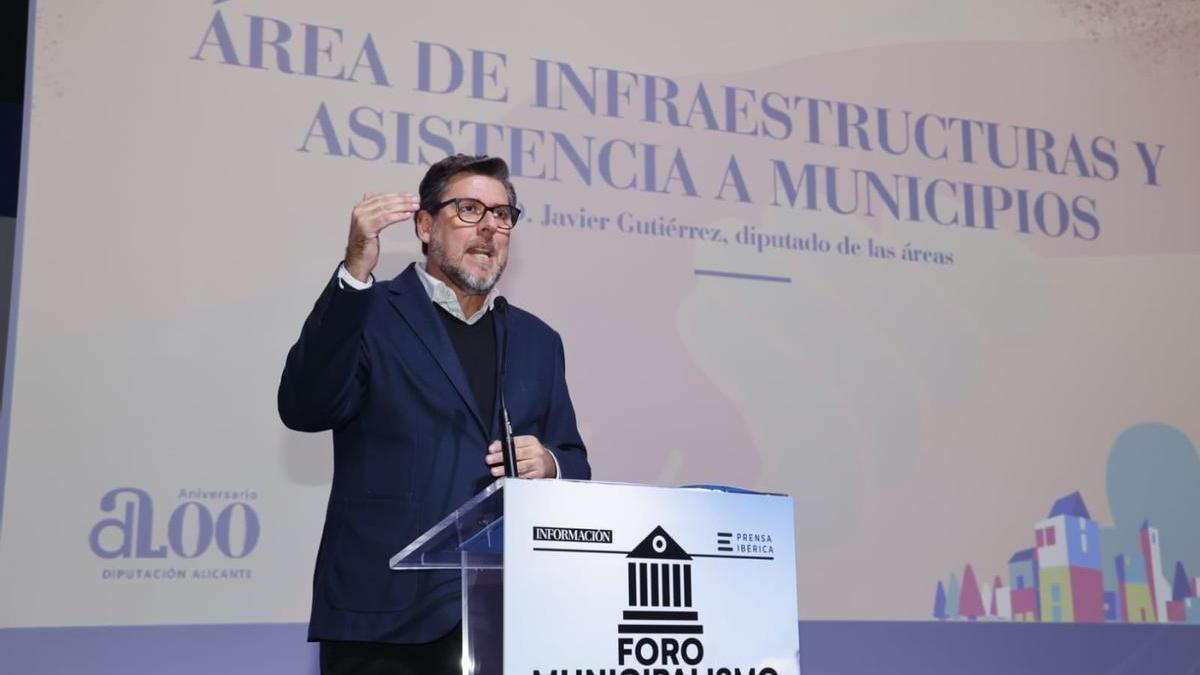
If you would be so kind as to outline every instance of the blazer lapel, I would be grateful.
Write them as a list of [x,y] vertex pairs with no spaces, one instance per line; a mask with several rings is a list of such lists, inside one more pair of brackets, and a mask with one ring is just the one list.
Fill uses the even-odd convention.
[[485,424],[482,419],[461,363],[437,311],[417,276],[414,263],[389,283],[388,299],[426,347],[457,392],[481,430],[487,435],[491,424]]

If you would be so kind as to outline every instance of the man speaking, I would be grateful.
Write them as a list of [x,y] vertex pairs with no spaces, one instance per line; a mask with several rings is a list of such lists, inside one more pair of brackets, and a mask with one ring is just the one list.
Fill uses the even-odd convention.
[[[506,304],[494,288],[507,264],[509,244],[521,212],[503,159],[455,155],[432,165],[419,185],[419,199],[404,193],[368,194],[353,208],[346,257],[321,294],[288,355],[278,394],[279,415],[289,428],[309,432],[333,430],[334,474],[315,568],[309,641],[321,641],[321,673],[445,673],[460,671],[460,580],[454,572],[391,572],[389,557],[504,472],[500,407],[504,401],[513,429],[517,473],[522,477],[587,479],[590,469],[565,380],[563,347],[559,335],[534,315]],[[379,234],[388,226],[415,216],[415,230],[426,256],[424,265],[414,264],[390,281],[375,282],[372,272],[380,256]]]

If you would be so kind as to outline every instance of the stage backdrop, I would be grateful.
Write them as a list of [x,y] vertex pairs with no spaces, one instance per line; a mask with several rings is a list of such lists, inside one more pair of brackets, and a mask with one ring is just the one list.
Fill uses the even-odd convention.
[[[1199,313],[1200,16],[1194,2],[778,2],[709,9],[691,2],[488,4],[242,0],[84,3],[39,0],[33,10],[25,164],[4,412],[6,432],[0,553],[0,627],[298,624],[307,619],[311,573],[331,472],[330,435],[289,432],[276,417],[275,392],[287,348],[342,255],[351,207],[365,192],[414,191],[427,165],[453,152],[498,154],[510,162],[523,211],[501,292],[562,332],[573,399],[597,479],[669,485],[721,482],[795,497],[798,603],[802,619],[1200,623]],[[378,277],[392,276],[421,255],[409,222],[386,231]],[[748,530],[745,544],[770,545]]]

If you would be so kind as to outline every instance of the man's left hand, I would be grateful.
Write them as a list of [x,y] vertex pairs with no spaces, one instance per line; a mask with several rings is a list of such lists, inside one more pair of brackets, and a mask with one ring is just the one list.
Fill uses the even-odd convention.
[[[554,459],[549,450],[542,445],[537,437],[528,435],[514,436],[514,448],[517,461],[517,468],[518,476],[524,478],[552,478],[557,475],[556,464]],[[491,475],[497,477],[504,476],[504,470],[503,445],[501,441],[494,441],[488,448],[485,457],[485,463],[490,466]]]

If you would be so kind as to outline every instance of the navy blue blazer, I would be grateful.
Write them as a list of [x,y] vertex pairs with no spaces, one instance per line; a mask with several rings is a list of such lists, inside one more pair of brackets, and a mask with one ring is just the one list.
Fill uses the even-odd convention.
[[[309,640],[426,642],[446,634],[460,619],[460,579],[455,572],[392,572],[387,565],[392,555],[494,480],[483,460],[487,446],[500,437],[499,421],[481,419],[472,391],[447,332],[412,265],[395,278],[362,291],[340,288],[335,274],[318,299],[286,361],[278,394],[279,413],[286,426],[303,432],[333,430],[334,473],[314,575]],[[565,380],[563,347],[559,335],[536,316],[509,305],[505,396],[515,435],[533,434],[555,455],[563,478],[590,479],[590,470]],[[504,322],[497,320],[498,346],[503,343]]]

